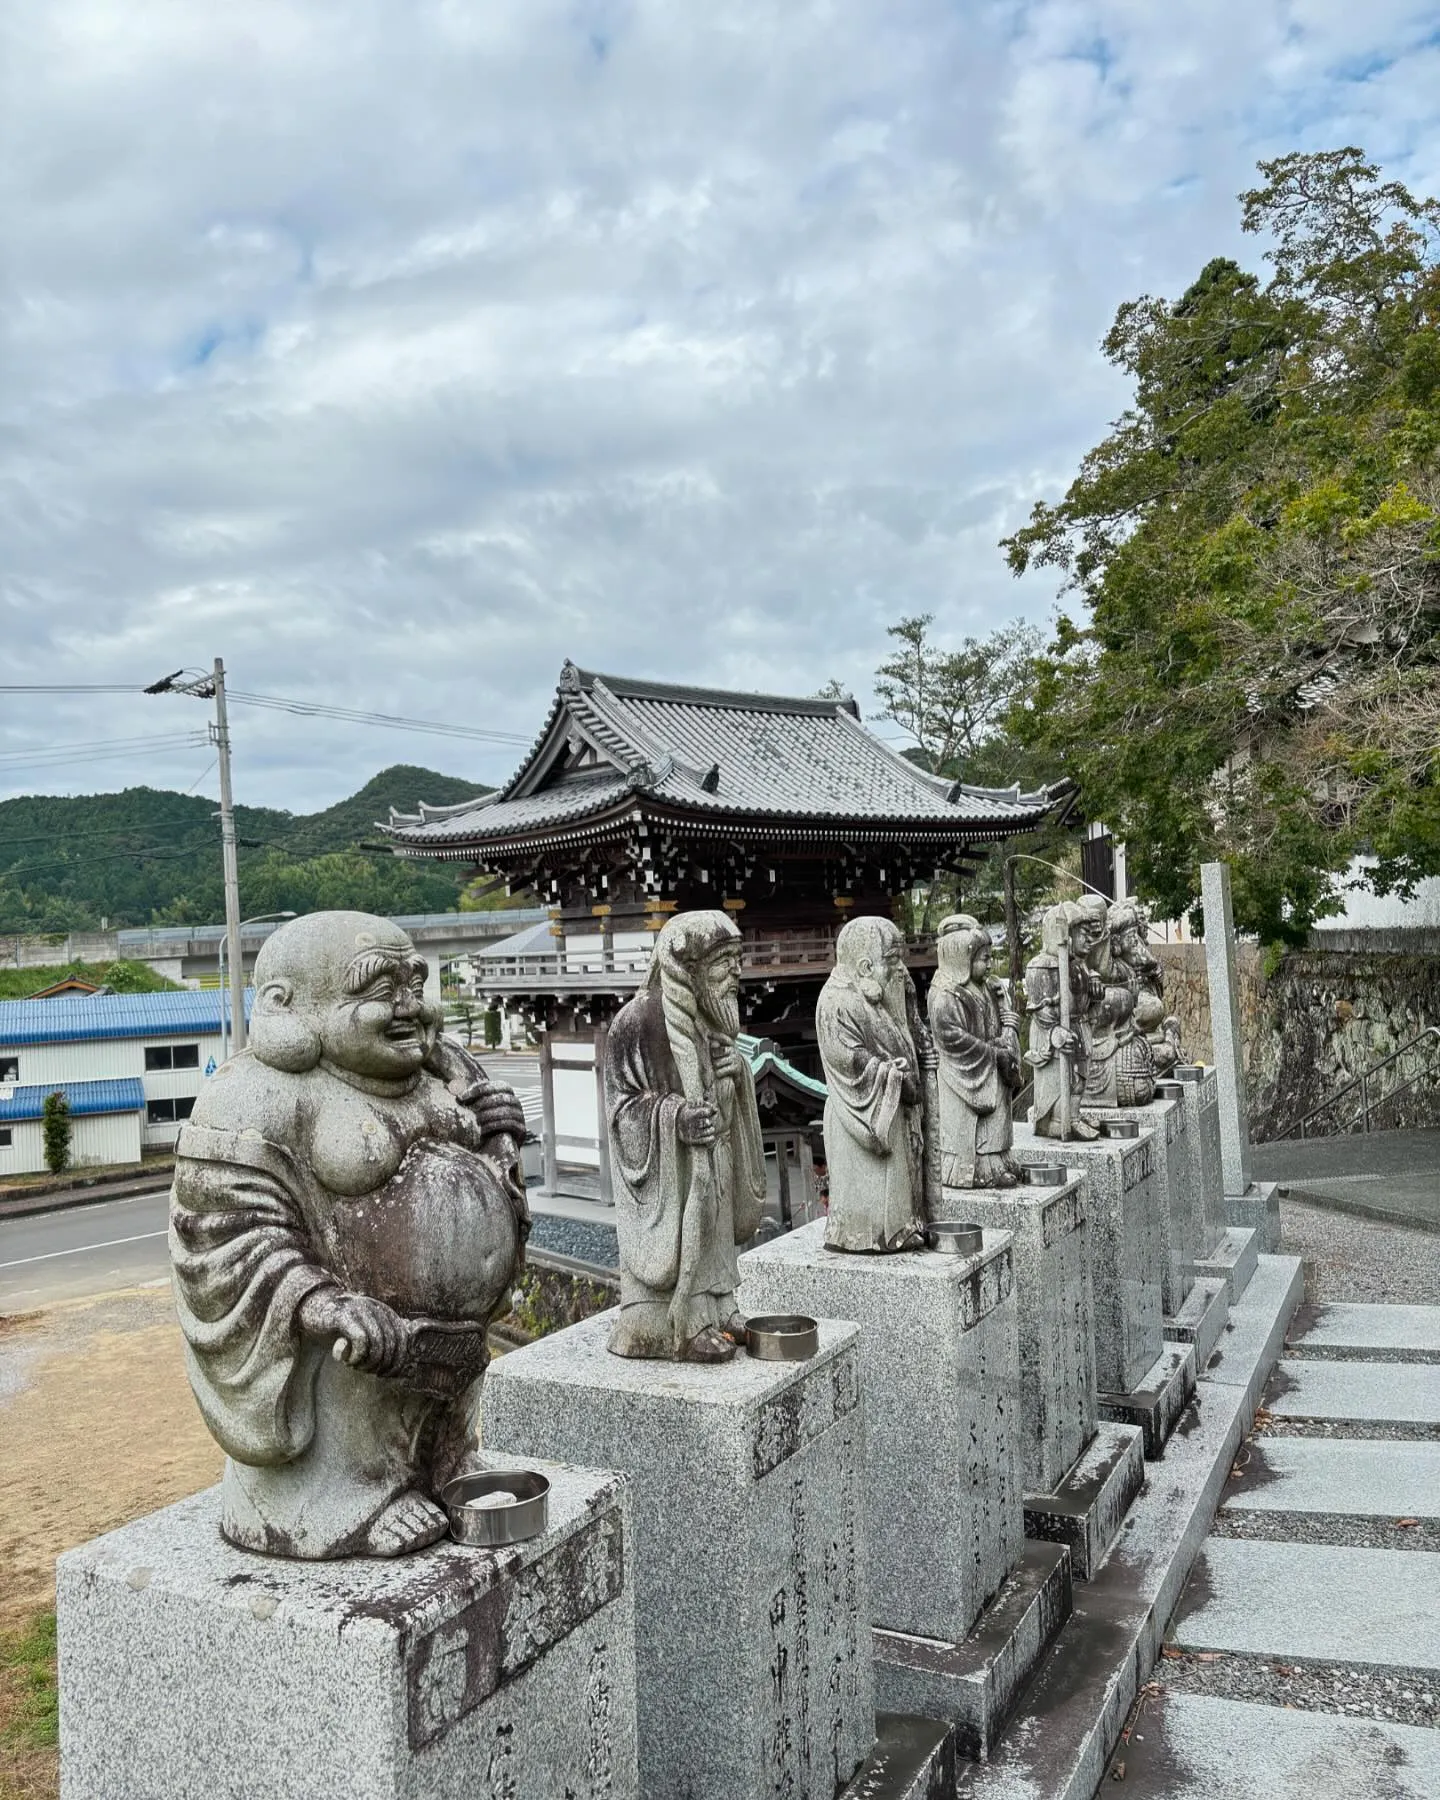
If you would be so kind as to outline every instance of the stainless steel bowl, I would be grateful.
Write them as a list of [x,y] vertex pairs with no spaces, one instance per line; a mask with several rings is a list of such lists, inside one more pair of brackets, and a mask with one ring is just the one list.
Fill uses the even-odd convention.
[[1025,1166],[1022,1170],[1022,1181],[1027,1185],[1051,1187],[1064,1185],[1067,1178],[1066,1169],[1063,1164],[1036,1164]]
[[925,1232],[927,1243],[931,1249],[957,1256],[969,1256],[981,1252],[984,1246],[983,1228],[976,1223],[948,1220],[938,1220],[928,1223]]
[[1203,1081],[1206,1069],[1201,1065],[1176,1065],[1173,1071],[1174,1077],[1182,1083],[1191,1084],[1197,1084]]
[[819,1346],[818,1322],[807,1315],[761,1315],[746,1320],[746,1349],[751,1356],[759,1360],[778,1361],[798,1361],[807,1360],[817,1354]]
[[452,1479],[442,1490],[441,1499],[447,1513],[452,1540],[473,1547],[497,1547],[521,1542],[541,1534],[547,1526],[550,1482],[545,1475],[529,1469],[505,1469],[472,1473]]
[[1156,1093],[1158,1098],[1170,1100],[1182,1100],[1185,1095],[1185,1084],[1178,1080],[1172,1079],[1167,1079],[1157,1082]]
[[1117,1139],[1135,1139],[1140,1135],[1141,1127],[1138,1121],[1130,1120],[1106,1120],[1101,1122],[1102,1133],[1108,1138]]

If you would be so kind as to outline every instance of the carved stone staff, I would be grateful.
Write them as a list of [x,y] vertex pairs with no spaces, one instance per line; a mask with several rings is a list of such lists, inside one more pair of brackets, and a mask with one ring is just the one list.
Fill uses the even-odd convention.
[[[1071,1030],[1070,945],[1068,931],[1063,941],[1057,946],[1058,1002],[1061,1031],[1068,1042]],[[1063,1078],[1058,1106],[1061,1140],[1068,1140],[1072,1137],[1073,1119],[1072,1113],[1073,1101],[1072,1089],[1073,1069],[1071,1052],[1068,1047],[1059,1051],[1063,1064]]]
[[920,1009],[918,995],[913,979],[907,976],[906,1007],[908,1021],[918,1057],[922,1091],[923,1205],[925,1219],[933,1221],[944,1216],[942,1151],[940,1129],[939,1055],[932,1032]]

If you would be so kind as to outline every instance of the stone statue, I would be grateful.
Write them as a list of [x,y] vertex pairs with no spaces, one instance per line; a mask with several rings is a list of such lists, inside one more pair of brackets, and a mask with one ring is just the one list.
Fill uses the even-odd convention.
[[1009,1187],[1017,1184],[1019,1167],[1009,1153],[1013,1139],[1011,1101],[1022,1082],[1019,1022],[1003,983],[988,980],[992,950],[988,933],[967,915],[954,915],[942,921],[937,932],[938,969],[928,992],[929,1022],[939,1061],[939,1126],[944,1184],[953,1187]]
[[1135,1024],[1137,1033],[1148,1046],[1153,1077],[1156,1081],[1170,1075],[1178,1064],[1187,1060],[1180,1042],[1178,1018],[1164,1012],[1163,966],[1148,945],[1148,917],[1139,902],[1128,900],[1115,903],[1110,910],[1110,950],[1113,963],[1122,971],[1135,997]]
[[1096,1107],[1145,1106],[1155,1097],[1155,1072],[1150,1045],[1134,1023],[1140,991],[1137,963],[1144,944],[1136,945],[1137,908],[1128,902],[1108,903],[1100,896],[1087,895],[1082,904],[1098,930],[1086,958],[1101,987],[1099,995],[1092,1005],[1088,1020],[1086,1103]]
[[610,1030],[605,1051],[606,1106],[620,1255],[621,1311],[608,1347],[621,1356],[714,1362],[731,1359],[745,1329],[738,1307],[738,1247],[757,1232],[766,1185],[763,1145],[751,1068],[735,1044],[739,1028],[740,932],[722,910],[676,914],[658,934],[644,989],[621,1009]]
[[440,1031],[441,1011],[422,997],[426,968],[406,934],[381,917],[322,911],[280,927],[258,955],[251,1043],[206,1085],[178,1142],[169,1241],[188,1372],[204,1421],[228,1455],[222,1486],[222,1534],[237,1547],[298,1559],[401,1555],[437,1540],[448,1527],[436,1493],[470,1456],[490,1319],[512,1287],[530,1222],[516,1157],[526,1127],[517,1099]]
[[[1086,1019],[1100,992],[1100,983],[1087,967],[1087,956],[1096,939],[1095,919],[1080,903],[1063,902],[1049,908],[1042,917],[1042,950],[1027,964],[1024,981],[1029,1019],[1029,1046],[1024,1060],[1034,1069],[1034,1129],[1038,1135],[1056,1138],[1095,1139],[1099,1129],[1079,1114],[1086,1087]],[[1068,961],[1068,1006],[1062,1009],[1060,972],[1063,950]],[[1068,1014],[1068,1024],[1062,1022],[1062,1011]]]
[[816,1026],[828,1092],[824,1113],[824,1136],[829,1176],[829,1215],[825,1242],[830,1249],[858,1252],[894,1252],[925,1248],[925,1046],[917,1043],[918,1012],[898,927],[886,918],[864,916],[849,920],[837,937],[835,967],[818,998]]

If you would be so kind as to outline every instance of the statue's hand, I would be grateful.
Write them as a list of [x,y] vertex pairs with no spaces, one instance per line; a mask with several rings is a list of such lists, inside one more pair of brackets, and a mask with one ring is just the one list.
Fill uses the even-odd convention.
[[403,1360],[409,1344],[409,1324],[387,1304],[369,1297],[345,1292],[335,1288],[324,1288],[311,1293],[301,1304],[298,1317],[301,1328],[308,1336],[331,1339],[334,1359],[362,1371],[382,1376],[393,1372]]
[[1073,1055],[1079,1052],[1081,1047],[1079,1037],[1073,1032],[1058,1026],[1053,1028],[1050,1034],[1052,1049]]
[[718,1108],[708,1103],[686,1104],[680,1109],[677,1120],[677,1132],[681,1142],[696,1147],[709,1147],[715,1144],[718,1133]]
[[710,1040],[713,1076],[718,1080],[734,1080],[740,1072],[740,1054],[734,1042],[723,1038],[715,1037]]
[[503,1134],[509,1136],[517,1146],[523,1142],[527,1134],[527,1127],[522,1104],[509,1088],[487,1086],[476,1089],[473,1097],[463,1101],[471,1110],[483,1137],[488,1138]]

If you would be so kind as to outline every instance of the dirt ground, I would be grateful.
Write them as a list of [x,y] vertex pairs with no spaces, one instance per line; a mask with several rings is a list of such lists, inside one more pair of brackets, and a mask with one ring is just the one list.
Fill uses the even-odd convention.
[[[186,1379],[168,1285],[61,1304],[36,1314],[0,1319],[0,1634],[14,1634],[53,1602],[54,1559],[59,1552],[213,1483],[219,1476],[223,1457],[202,1424]],[[28,1749],[7,1741],[3,1731],[18,1704],[14,1684],[0,1669],[0,1796],[39,1800],[56,1792],[55,1751]]]

